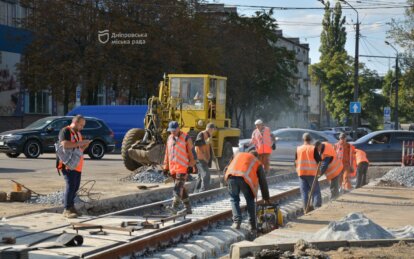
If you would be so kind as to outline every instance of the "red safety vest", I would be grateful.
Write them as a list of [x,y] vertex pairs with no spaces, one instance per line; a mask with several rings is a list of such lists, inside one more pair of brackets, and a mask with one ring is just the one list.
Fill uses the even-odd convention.
[[253,155],[245,152],[241,152],[236,154],[234,158],[231,162],[225,174],[225,180],[227,181],[228,177],[231,176],[243,177],[244,181],[248,184],[255,198],[257,195],[259,183],[258,185],[258,178],[257,173],[258,167],[262,165],[259,160]]
[[296,172],[297,172],[299,176],[316,176],[318,166],[317,162],[314,157],[314,151],[315,147],[312,145],[308,144],[304,144],[304,145],[297,147],[297,158],[295,162],[296,166]]
[[272,144],[273,142],[271,136],[270,128],[268,127],[264,127],[262,132],[257,129],[254,130],[252,134],[252,141],[256,148],[256,151],[260,154],[271,154],[272,152]]
[[[80,132],[76,132],[69,126],[65,127],[68,128],[70,132],[70,141],[74,143],[79,142],[83,140],[82,136]],[[82,172],[82,171],[84,160],[83,156],[82,156],[77,166],[74,170],[80,173]],[[62,161],[59,161],[58,170],[62,170],[64,167]]]
[[327,157],[333,157],[333,159],[329,165],[325,173],[327,180],[331,180],[338,176],[342,171],[343,170],[343,166],[342,162],[338,159],[333,145],[327,142],[323,142],[324,146],[324,151],[321,158],[324,159]]
[[173,135],[170,135],[167,140],[166,151],[164,162],[164,168],[168,168],[171,175],[180,174],[187,174],[187,168],[189,167],[190,161],[188,152],[192,152],[187,150],[187,145],[186,140],[187,134],[180,131],[179,135],[176,140]]

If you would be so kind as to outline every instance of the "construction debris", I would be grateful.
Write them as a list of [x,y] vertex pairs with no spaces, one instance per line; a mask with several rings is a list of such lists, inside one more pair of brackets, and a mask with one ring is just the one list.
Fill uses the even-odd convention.
[[414,187],[414,167],[398,167],[391,170],[381,178],[380,179],[380,183],[381,185],[381,181],[384,186],[384,182],[397,183],[401,185],[402,186],[410,187]]
[[394,237],[390,232],[378,225],[368,218],[361,213],[351,213],[338,221],[334,221],[330,222],[328,226],[315,233],[314,238],[316,240],[356,240],[379,239],[393,239]]

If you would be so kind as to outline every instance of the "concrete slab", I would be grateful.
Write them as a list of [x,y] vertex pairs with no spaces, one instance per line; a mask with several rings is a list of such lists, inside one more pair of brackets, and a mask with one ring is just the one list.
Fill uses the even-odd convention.
[[186,244],[181,244],[176,247],[186,249],[190,251],[196,255],[198,259],[206,259],[208,255],[208,252],[203,248],[197,245],[193,244],[185,243]]

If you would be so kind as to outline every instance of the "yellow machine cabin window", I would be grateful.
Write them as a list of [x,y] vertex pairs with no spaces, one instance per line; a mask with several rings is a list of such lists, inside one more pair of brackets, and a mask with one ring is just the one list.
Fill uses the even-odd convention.
[[204,78],[171,78],[171,96],[175,98],[179,98],[180,100],[177,108],[182,105],[182,109],[193,110],[204,110]]

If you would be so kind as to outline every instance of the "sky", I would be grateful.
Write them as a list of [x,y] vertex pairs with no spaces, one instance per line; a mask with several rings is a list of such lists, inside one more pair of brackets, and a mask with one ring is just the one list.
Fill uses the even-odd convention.
[[[386,24],[393,18],[399,20],[404,18],[404,8],[387,8],[407,5],[405,0],[400,0],[390,1],[384,0],[348,0],[348,3],[359,10],[360,32],[359,54],[364,55],[395,56],[395,51],[384,42],[387,38],[387,31],[390,27]],[[311,63],[317,63],[319,59],[320,34],[322,30],[321,22],[323,18],[324,10],[274,10],[274,17],[278,22],[279,28],[283,30],[284,37],[296,37],[300,38],[301,43],[308,43],[310,48],[310,53]],[[229,6],[236,5],[239,14],[247,16],[253,15],[255,11],[260,10],[258,7],[241,7],[237,5],[291,7],[323,7],[322,3],[316,0],[210,0],[209,3],[221,3]],[[355,50],[355,34],[356,12],[353,10],[343,10],[343,14],[346,18],[347,41],[346,48],[349,55],[354,56]],[[374,58],[360,57],[360,62],[363,62],[369,69],[376,70],[380,75],[384,75],[389,69],[394,69],[395,59]],[[359,7],[372,7],[381,9],[358,9]],[[389,40],[399,51],[403,51],[395,44]],[[337,1],[331,0],[331,7]]]

